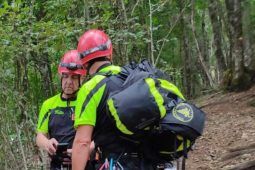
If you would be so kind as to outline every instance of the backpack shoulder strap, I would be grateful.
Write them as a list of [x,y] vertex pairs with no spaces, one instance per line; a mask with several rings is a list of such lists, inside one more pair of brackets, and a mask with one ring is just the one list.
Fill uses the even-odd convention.
[[126,79],[128,76],[128,74],[126,72],[122,71],[120,73],[116,74],[114,74],[110,71],[106,72],[99,72],[94,75],[102,75],[104,76],[111,81],[118,87],[121,88],[123,83]]

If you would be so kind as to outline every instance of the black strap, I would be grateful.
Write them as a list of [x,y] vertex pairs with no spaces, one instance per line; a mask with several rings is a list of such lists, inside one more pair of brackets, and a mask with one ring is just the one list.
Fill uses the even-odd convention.
[[39,127],[41,128],[42,125],[47,118],[50,112],[49,110],[44,116],[41,122]]
[[95,61],[109,61],[109,62],[102,65],[96,70],[97,73],[102,69],[112,65],[112,63],[110,63],[109,59],[104,57],[105,58],[99,58]]
[[174,155],[172,156],[177,157],[177,143],[178,141],[177,136],[176,134],[174,141]]
[[184,158],[187,158],[187,139],[185,137],[183,140],[183,152]]
[[187,140],[185,137],[183,140],[183,153],[182,166],[182,170],[185,170],[185,166],[187,157]]
[[182,170],[185,170],[186,158],[184,156],[182,159]]
[[85,100],[83,103],[81,111],[79,117],[82,117],[80,116],[84,113],[83,112],[85,109],[87,105],[95,93],[109,80],[106,78],[105,78],[102,80],[90,91]]
[[106,72],[99,72],[94,75],[102,75],[107,77],[107,79],[111,80],[117,87],[121,88],[122,83],[120,83],[120,79],[121,79],[125,80],[128,75],[121,71],[121,72],[115,75],[112,75],[114,74],[110,71]]

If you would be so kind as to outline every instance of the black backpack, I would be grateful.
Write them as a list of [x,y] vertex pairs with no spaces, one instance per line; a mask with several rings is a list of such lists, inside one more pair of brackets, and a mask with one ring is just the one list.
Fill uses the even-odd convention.
[[110,93],[110,95],[107,101],[107,109],[109,113],[114,120],[118,129],[120,130],[123,138],[140,143],[142,149],[145,154],[150,156],[151,160],[173,160],[183,156],[187,157],[187,153],[191,148],[197,138],[202,135],[205,119],[205,113],[199,109],[194,105],[187,102],[177,87],[171,83],[169,77],[159,70],[153,67],[147,60],[143,60],[142,62],[137,64],[133,62],[123,67],[121,73],[116,76],[109,76],[112,81],[116,81],[121,78],[124,83],[116,90]]

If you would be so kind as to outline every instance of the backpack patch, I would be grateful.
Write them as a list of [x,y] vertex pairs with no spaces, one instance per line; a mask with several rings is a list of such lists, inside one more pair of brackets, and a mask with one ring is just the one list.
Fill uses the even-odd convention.
[[194,114],[192,109],[188,104],[184,103],[180,103],[180,104],[173,108],[173,116],[180,121],[185,122],[190,122],[193,118],[193,114]]

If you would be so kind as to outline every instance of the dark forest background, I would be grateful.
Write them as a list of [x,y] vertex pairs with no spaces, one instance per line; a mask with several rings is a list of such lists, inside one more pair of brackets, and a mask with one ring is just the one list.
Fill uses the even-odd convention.
[[92,28],[104,29],[111,37],[114,48],[114,64],[123,65],[131,61],[138,61],[147,57],[155,66],[163,70],[171,76],[173,81],[182,91],[186,97],[190,99],[219,90],[232,91],[246,90],[255,82],[255,0],[79,0],[22,0],[9,0],[0,2],[0,94],[0,149],[0,169],[41,169],[45,163],[45,154],[38,150],[35,144],[35,132],[38,114],[42,101],[60,91],[60,83],[57,71],[59,60],[67,50],[76,48],[79,37],[85,31]]

